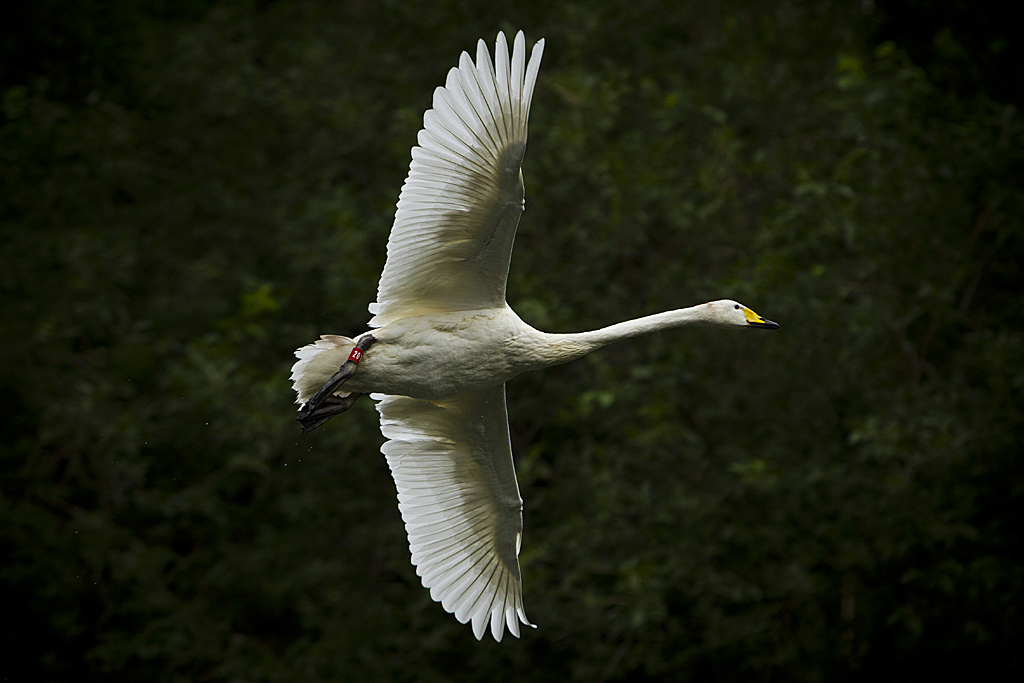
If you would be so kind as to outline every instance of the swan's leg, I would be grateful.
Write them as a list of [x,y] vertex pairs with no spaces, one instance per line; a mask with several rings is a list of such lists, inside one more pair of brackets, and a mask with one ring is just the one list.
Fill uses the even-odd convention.
[[301,433],[305,434],[314,430],[333,417],[349,409],[362,394],[354,392],[345,397],[329,396],[314,410],[306,410],[308,403],[303,406],[297,418],[302,425]]
[[348,409],[361,394],[355,393],[343,398],[334,395],[345,382],[356,373],[360,361],[366,350],[370,348],[376,340],[372,335],[366,334],[358,340],[347,361],[341,365],[339,369],[312,398],[300,407],[297,419],[303,424],[303,433],[313,430],[331,417]]

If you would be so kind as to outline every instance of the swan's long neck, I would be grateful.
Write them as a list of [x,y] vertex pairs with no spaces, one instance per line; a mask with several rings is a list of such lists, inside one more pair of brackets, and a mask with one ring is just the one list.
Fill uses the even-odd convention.
[[587,332],[564,334],[539,333],[540,337],[532,350],[541,366],[556,365],[574,360],[616,341],[631,338],[659,330],[685,326],[700,326],[713,325],[710,308],[707,303],[692,307],[668,311],[618,323],[610,326]]

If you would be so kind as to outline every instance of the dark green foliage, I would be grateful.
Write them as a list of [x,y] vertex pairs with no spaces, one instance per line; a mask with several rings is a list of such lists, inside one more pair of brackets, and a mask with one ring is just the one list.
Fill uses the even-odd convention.
[[[877,22],[860,3],[523,3],[507,13],[494,3],[132,3],[76,3],[74,13],[21,9],[5,35],[0,144],[0,212],[4,249],[1,359],[0,600],[8,677],[47,681],[542,680],[920,680],[934,675],[1024,674],[1023,468],[1024,390],[1024,126],[1000,79],[1000,47],[1019,55],[1018,35],[933,21],[914,34],[902,4],[881,4]],[[522,560],[528,614],[541,627],[518,641],[480,642],[431,600],[414,574],[370,402],[300,438],[287,379],[293,350],[323,334],[364,330],[409,152],[434,87],[476,38],[519,29],[549,41],[534,103],[525,172],[527,199],[508,286],[510,302],[528,322],[553,331],[574,331],[715,298],[737,298],[783,326],[773,334],[686,330],[644,338],[509,384],[510,420],[526,512]],[[919,47],[957,39],[962,50],[952,62]]]

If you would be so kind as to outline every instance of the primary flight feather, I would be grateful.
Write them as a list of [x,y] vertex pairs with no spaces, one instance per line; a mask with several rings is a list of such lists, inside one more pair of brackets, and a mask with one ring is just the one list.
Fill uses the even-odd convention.
[[351,406],[364,393],[376,400],[385,442],[382,449],[394,477],[416,571],[431,596],[463,623],[469,621],[478,640],[488,628],[499,642],[506,627],[518,638],[521,623],[532,626],[524,612],[518,555],[522,540],[522,505],[513,464],[506,413],[504,383],[519,373],[570,361],[614,341],[665,328],[689,325],[778,328],[737,302],[723,300],[649,316],[589,332],[550,335],[526,325],[505,302],[505,288],[515,231],[524,207],[524,187],[520,167],[526,149],[528,116],[545,41],[536,42],[527,61],[525,37],[519,32],[510,55],[504,34],[498,33],[493,61],[483,41],[478,42],[475,64],[466,52],[435,94],[412,152],[410,171],[401,192],[376,302],[370,305],[372,330],[354,339],[330,335],[297,350],[292,376],[304,432],[310,431]]

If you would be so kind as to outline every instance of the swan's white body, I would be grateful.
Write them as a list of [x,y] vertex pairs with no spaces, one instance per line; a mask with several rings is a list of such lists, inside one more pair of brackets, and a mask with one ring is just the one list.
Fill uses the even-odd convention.
[[[369,393],[376,400],[386,442],[382,448],[396,481],[400,509],[408,531],[413,563],[431,595],[462,622],[471,621],[477,639],[489,626],[494,639],[501,641],[505,626],[518,638],[520,622],[530,625],[523,608],[518,556],[522,535],[522,506],[513,465],[505,407],[504,382],[520,373],[573,360],[614,341],[666,328],[693,325],[736,327],[778,327],[736,302],[724,300],[649,316],[589,332],[573,334],[546,334],[524,323],[505,302],[505,284],[515,230],[522,210],[524,193],[520,166],[526,145],[526,124],[544,43],[538,41],[527,64],[524,34],[518,33],[511,58],[503,34],[498,35],[493,65],[483,41],[479,41],[475,66],[466,53],[448,75],[446,86],[435,91],[434,108],[426,113],[408,177],[402,191],[375,304],[370,305],[373,342],[338,395]],[[300,404],[308,402],[348,358],[357,340],[336,336],[328,336],[297,351],[292,376]]]

